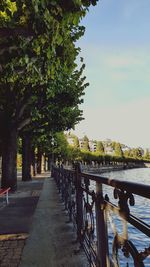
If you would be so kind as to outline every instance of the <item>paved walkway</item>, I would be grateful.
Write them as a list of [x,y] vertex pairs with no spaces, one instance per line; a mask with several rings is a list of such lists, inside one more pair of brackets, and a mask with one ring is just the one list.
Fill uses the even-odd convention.
[[18,267],[21,257],[24,245],[29,235],[30,230],[32,222],[33,215],[43,186],[44,181],[43,176],[37,177],[37,178],[27,182],[22,182],[20,177],[18,177],[18,190],[14,193],[9,193],[9,205],[6,205],[4,200],[0,197],[0,267]]
[[63,206],[59,199],[55,183],[53,178],[46,178],[44,184],[43,189],[35,212],[32,225],[32,229],[29,237],[26,242],[21,260],[20,267],[88,267],[87,261],[83,252],[76,254],[77,244],[74,243],[76,237],[72,224],[67,224],[66,222],[68,219],[64,210],[63,211]]
[[44,180],[39,179],[35,179],[29,182],[25,182],[19,181],[18,184],[18,190],[14,193],[9,194],[9,205],[6,206],[5,202],[3,201],[2,203],[2,197],[0,200],[1,200],[0,207],[0,234],[10,234],[27,233],[29,232],[33,214],[35,210],[43,185]]
[[0,267],[89,267],[83,251],[80,251],[77,255],[76,252],[79,247],[78,243],[72,242],[76,240],[76,234],[71,223],[65,223],[68,221],[68,217],[60,200],[54,180],[50,177],[50,173],[46,173],[41,176],[37,177],[31,181],[25,182],[21,182],[21,175],[18,179],[18,190],[14,193],[10,193],[9,200],[10,200],[9,205],[6,205],[0,197],[0,211],[1,215],[0,222]]

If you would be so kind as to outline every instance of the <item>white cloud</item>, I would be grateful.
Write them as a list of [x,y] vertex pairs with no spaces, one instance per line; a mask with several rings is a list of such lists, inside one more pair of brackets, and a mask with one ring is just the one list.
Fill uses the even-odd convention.
[[150,82],[150,49],[145,47],[124,48],[104,47],[96,45],[84,47],[84,56],[86,63],[86,73],[87,79],[90,83],[90,87],[86,90],[85,103],[83,106],[85,120],[80,123],[76,128],[77,135],[82,136],[86,134],[92,139],[102,140],[108,138],[110,138],[134,147],[137,146],[150,147],[150,126],[148,118],[150,114],[150,92],[149,88]]

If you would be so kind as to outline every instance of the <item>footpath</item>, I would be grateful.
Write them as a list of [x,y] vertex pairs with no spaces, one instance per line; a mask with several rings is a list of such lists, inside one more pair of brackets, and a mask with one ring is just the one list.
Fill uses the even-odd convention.
[[4,206],[1,202],[0,213],[1,211],[0,228],[0,266],[3,267],[89,267],[83,251],[76,253],[79,247],[79,245],[75,242],[76,234],[72,224],[67,222],[68,218],[63,205],[60,200],[54,180],[48,176],[51,174],[44,174],[44,177],[39,177],[31,181],[27,182],[18,181],[18,188],[17,192],[10,194],[9,200],[10,202],[8,206]]
[[18,267],[19,265],[23,249],[26,241],[29,235],[32,222],[32,218],[35,211],[36,206],[38,202],[41,191],[43,187],[44,180],[45,180],[43,176],[39,176],[35,179],[31,181],[23,182],[22,183],[21,178],[19,175],[18,180],[18,187],[17,191],[13,193],[9,193],[9,203],[10,204],[6,205],[5,198],[0,198],[0,267]]

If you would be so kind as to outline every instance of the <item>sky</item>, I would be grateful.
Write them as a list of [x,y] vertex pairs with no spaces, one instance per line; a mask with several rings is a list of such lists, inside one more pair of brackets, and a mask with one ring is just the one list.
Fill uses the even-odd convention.
[[90,140],[104,140],[108,138],[115,141],[125,144],[131,147],[137,147],[150,148],[150,69],[150,15],[149,17],[150,4],[150,0],[99,0],[97,6],[90,8],[89,12],[81,24],[86,27],[85,35],[80,40],[78,44],[81,49],[80,56],[83,56],[86,67],[84,74],[91,86],[85,89],[84,103],[80,107],[83,111],[84,120],[77,125],[73,133],[80,137],[87,135]]

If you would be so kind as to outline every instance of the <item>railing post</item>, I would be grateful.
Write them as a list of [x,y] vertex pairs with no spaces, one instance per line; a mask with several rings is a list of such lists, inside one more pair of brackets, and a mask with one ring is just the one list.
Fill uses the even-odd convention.
[[81,187],[81,178],[79,174],[80,172],[81,174],[81,168],[79,163],[77,163],[75,167],[76,173],[76,215],[77,231],[77,239],[80,243],[82,247],[83,232],[82,234],[83,226],[83,193]]
[[106,214],[104,210],[103,209],[103,199],[102,184],[96,182],[96,197],[97,195],[95,208],[96,212],[96,223],[97,241],[97,248],[98,262],[97,266],[104,267],[110,267],[109,257],[108,246],[108,242],[107,227]]

